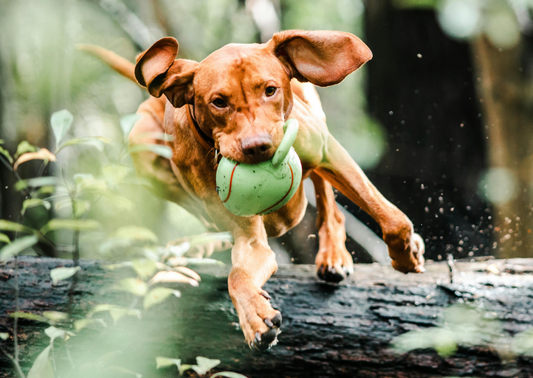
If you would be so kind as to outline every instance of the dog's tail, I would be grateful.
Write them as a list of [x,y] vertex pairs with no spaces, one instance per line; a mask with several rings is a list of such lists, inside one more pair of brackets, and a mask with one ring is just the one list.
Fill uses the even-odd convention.
[[111,67],[115,71],[136,83],[138,83],[136,79],[134,74],[135,64],[122,57],[111,51],[105,49],[101,47],[92,45],[84,44],[79,44],[75,47],[80,50],[85,51],[96,57]]

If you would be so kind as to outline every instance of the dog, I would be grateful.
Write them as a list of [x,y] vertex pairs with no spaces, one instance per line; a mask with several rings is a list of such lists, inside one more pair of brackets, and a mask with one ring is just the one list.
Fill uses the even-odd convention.
[[[160,39],[138,57],[135,65],[109,51],[94,46],[86,48],[120,73],[147,89],[152,96],[138,107],[139,118],[130,135],[130,143],[167,144],[172,150],[172,158],[168,159],[147,151],[131,154],[137,173],[151,181],[158,195],[181,206],[200,219],[211,229],[232,231],[234,242],[231,254],[232,266],[228,281],[229,294],[236,309],[246,342],[253,351],[264,351],[276,343],[282,320],[281,313],[271,307],[269,294],[261,288],[277,269],[274,252],[269,247],[267,237],[281,236],[302,221],[307,204],[302,184],[290,201],[277,211],[263,216],[239,217],[229,212],[223,205],[216,191],[215,172],[215,153],[237,162],[253,164],[272,158],[283,136],[283,125],[289,117],[297,119],[300,127],[294,147],[301,160],[304,178],[310,178],[314,184],[318,216],[319,250],[316,259],[318,277],[326,281],[338,282],[353,272],[353,261],[345,246],[346,237],[343,216],[336,206],[333,186],[379,222],[394,268],[401,272],[424,272],[424,241],[414,232],[412,222],[395,206],[385,199],[341,145],[328,131],[320,100],[314,86],[324,87],[337,84],[372,58],[371,50],[356,36],[346,32],[289,30],[275,34],[269,42],[262,44],[229,44],[214,52],[200,62],[176,58],[178,54],[178,41],[170,36]],[[150,137],[153,132],[170,134],[173,138],[166,142]]]

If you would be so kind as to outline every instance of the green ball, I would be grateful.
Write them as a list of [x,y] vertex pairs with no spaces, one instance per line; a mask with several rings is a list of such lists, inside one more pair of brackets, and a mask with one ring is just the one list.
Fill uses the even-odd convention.
[[302,168],[300,160],[292,145],[296,137],[298,129],[298,121],[291,119],[284,124],[285,136],[272,159],[258,164],[250,164],[238,163],[223,157],[219,163],[216,174],[217,191],[222,202],[227,209],[238,216],[266,215],[277,210],[286,204],[296,192],[301,182],[302,174]]

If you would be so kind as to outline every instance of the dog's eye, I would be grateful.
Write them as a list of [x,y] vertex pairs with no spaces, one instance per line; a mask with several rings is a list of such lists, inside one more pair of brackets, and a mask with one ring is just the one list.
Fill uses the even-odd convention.
[[270,97],[276,93],[277,89],[276,87],[270,86],[266,88],[265,93],[267,97]]
[[227,107],[227,105],[225,101],[220,98],[216,98],[212,103],[218,108],[223,108]]

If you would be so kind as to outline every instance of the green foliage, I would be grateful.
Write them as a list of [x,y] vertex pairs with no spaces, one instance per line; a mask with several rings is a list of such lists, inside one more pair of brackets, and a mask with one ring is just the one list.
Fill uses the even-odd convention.
[[38,237],[33,235],[32,236],[28,236],[20,238],[5,246],[0,250],[0,261],[5,261],[17,255],[27,249],[35,245],[38,241]]
[[438,327],[415,330],[406,333],[395,338],[392,343],[395,350],[400,353],[404,353],[415,349],[432,348],[436,350],[441,356],[446,357],[454,354],[459,346],[490,345],[499,345],[500,337],[502,329],[500,323],[490,317],[489,314],[464,305],[457,305],[447,308],[442,315],[442,325]]
[[211,376],[211,378],[221,377],[234,378],[248,378],[245,376],[237,373],[229,372],[220,372]]
[[37,148],[29,143],[29,142],[24,140],[20,142],[17,148],[17,150],[14,157],[17,158],[21,155],[28,152],[36,152],[37,150]]
[[40,177],[18,181],[15,186],[16,190],[22,190],[30,187],[32,188],[39,187],[52,186],[59,185],[58,177],[49,176],[47,177]]
[[73,276],[79,271],[82,269],[78,266],[76,267],[64,267],[52,269],[50,272],[50,275],[53,281],[53,284],[56,285],[59,281],[68,279],[69,278]]
[[56,141],[56,145],[59,146],[66,134],[70,128],[73,121],[73,115],[67,110],[63,110],[53,113],[51,120],[51,125]]
[[141,117],[137,114],[130,114],[132,115],[127,115],[122,117],[120,120],[120,124],[124,137],[125,140],[127,140],[131,131],[132,130],[134,125],[140,118]]
[[1,146],[0,147],[0,154],[4,156],[8,161],[11,164],[13,164],[14,161],[10,153],[5,149]]
[[152,144],[143,144],[139,143],[139,144],[132,145],[129,149],[129,153],[132,154],[145,151],[154,153],[168,159],[172,158],[172,150],[168,146]]
[[[201,376],[206,374],[210,370],[215,367],[219,365],[221,361],[217,359],[210,359],[203,357],[199,356],[196,359],[198,364],[194,365],[189,365],[181,364],[181,359],[175,359],[164,357],[156,357],[156,361],[157,369],[161,368],[168,367],[175,365],[178,369],[180,376],[185,371],[190,369],[194,370],[197,374]],[[240,375],[234,375],[233,377],[239,378],[244,376]],[[225,376],[220,373],[213,376]],[[224,375],[231,378],[231,375]],[[233,372],[228,374],[234,374]]]
[[54,378],[54,373],[52,365],[49,356],[52,345],[47,346],[38,356],[28,374],[28,378]]
[[51,206],[50,202],[43,200],[39,198],[31,198],[24,201],[22,207],[21,213],[23,216],[27,209],[39,206],[42,206],[46,208],[46,210],[50,210]]
[[83,145],[89,145],[93,146],[102,152],[105,144],[109,144],[112,142],[108,138],[96,136],[90,136],[86,137],[80,137],[71,139],[65,142],[58,146],[54,152],[56,154],[66,148],[70,146]]
[[0,233],[0,242],[2,242],[8,244],[11,242],[8,236],[2,233]]
[[162,287],[158,287],[149,291],[145,296],[143,302],[143,306],[145,310],[155,305],[164,301],[172,295],[179,297],[181,295],[179,291],[166,288]]
[[100,225],[97,221],[93,220],[88,220],[66,219],[52,219],[40,230],[42,234],[46,234],[49,232],[58,230],[63,229],[78,231],[87,231],[94,230],[100,227]]

